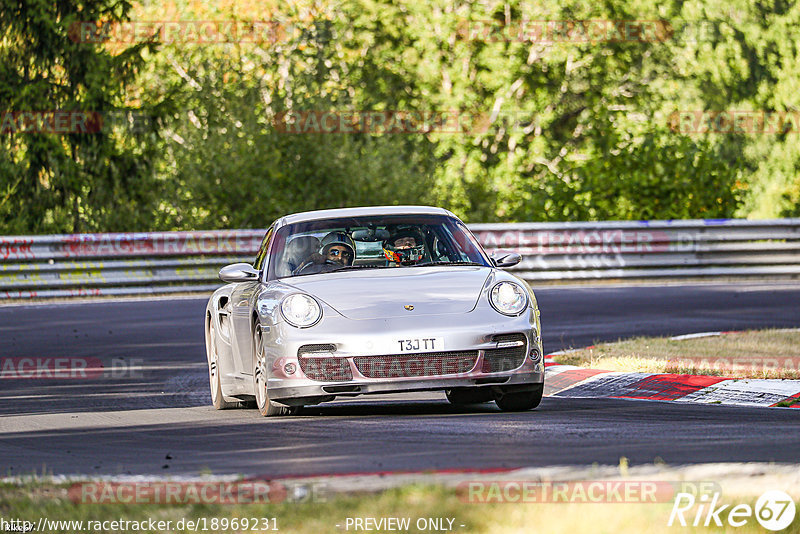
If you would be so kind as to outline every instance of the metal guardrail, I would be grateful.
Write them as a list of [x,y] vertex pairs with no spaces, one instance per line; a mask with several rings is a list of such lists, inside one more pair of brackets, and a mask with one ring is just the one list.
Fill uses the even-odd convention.
[[219,286],[218,272],[221,267],[229,263],[252,260],[263,238],[265,230],[238,230],[230,231],[84,234],[0,237],[0,299],[48,298],[53,297],[151,294],[180,292],[211,291]]
[[721,277],[795,277],[800,274],[800,218],[755,221],[733,219],[719,220],[633,221],[570,223],[482,224],[469,227],[488,250],[498,248],[518,251],[524,258],[515,271],[528,281]]
[[[517,251],[523,255],[523,262],[512,270],[530,282],[585,280],[732,277],[797,278],[800,274],[800,219],[756,220],[697,220],[498,224],[474,224],[469,227],[488,251],[499,250]],[[156,294],[179,292],[211,291],[221,284],[217,276],[219,268],[229,263],[253,260],[265,230],[229,231],[90,234],[0,237],[0,300],[78,296]]]

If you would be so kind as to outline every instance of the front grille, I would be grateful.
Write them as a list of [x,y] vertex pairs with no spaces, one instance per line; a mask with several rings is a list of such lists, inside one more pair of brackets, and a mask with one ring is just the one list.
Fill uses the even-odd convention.
[[355,364],[360,373],[369,378],[397,378],[447,375],[467,372],[475,367],[478,351],[457,351],[455,352],[436,352],[432,353],[371,356],[359,356],[354,358]]
[[321,381],[349,381],[353,378],[350,366],[346,358],[334,357],[313,357],[313,354],[322,352],[327,353],[333,352],[337,349],[331,344],[310,344],[301,346],[298,350],[298,357],[302,371],[309,379]]
[[321,358],[303,357],[299,359],[301,370],[309,379],[321,381],[347,381],[352,380],[352,372],[349,364],[346,358],[326,357]]
[[516,333],[514,334],[505,334],[493,336],[492,341],[499,342],[522,341],[522,346],[496,349],[488,349],[484,351],[484,356],[481,371],[485,373],[493,373],[509,371],[513,370],[521,366],[524,362],[527,351],[527,339],[523,333]]

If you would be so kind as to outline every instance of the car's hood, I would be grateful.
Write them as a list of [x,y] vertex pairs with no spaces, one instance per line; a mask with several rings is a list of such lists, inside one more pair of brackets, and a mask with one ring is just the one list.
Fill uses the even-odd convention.
[[413,306],[414,315],[466,313],[474,309],[486,281],[492,270],[486,267],[472,266],[447,266],[443,267],[403,267],[311,275],[284,279],[283,282],[320,299],[346,317],[352,319],[388,318],[406,316],[411,312],[404,306]]

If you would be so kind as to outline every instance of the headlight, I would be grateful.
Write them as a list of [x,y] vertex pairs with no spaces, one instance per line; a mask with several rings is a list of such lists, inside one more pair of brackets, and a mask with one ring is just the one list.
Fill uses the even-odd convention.
[[489,296],[489,300],[492,306],[499,312],[506,315],[513,316],[519,315],[523,312],[527,305],[527,295],[524,289],[520,285],[510,282],[500,282],[491,289]]
[[303,328],[312,326],[320,320],[322,314],[322,310],[316,300],[308,295],[298,293],[287,296],[283,300],[280,305],[281,312],[286,321],[293,326]]

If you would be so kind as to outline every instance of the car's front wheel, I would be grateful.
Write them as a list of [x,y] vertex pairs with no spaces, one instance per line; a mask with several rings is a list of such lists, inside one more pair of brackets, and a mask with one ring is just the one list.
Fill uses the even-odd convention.
[[464,405],[490,402],[493,398],[491,388],[485,387],[483,388],[458,388],[445,390],[445,392],[447,399],[451,404],[458,405]]
[[544,383],[537,385],[531,389],[526,389],[521,391],[517,388],[498,388],[495,394],[495,401],[498,407],[504,411],[526,411],[535,408],[540,404],[543,394]]
[[271,416],[288,415],[292,413],[292,409],[274,402],[269,399],[267,385],[267,370],[266,357],[263,345],[262,333],[259,322],[255,322],[253,330],[253,371],[254,391],[256,408],[262,416]]

